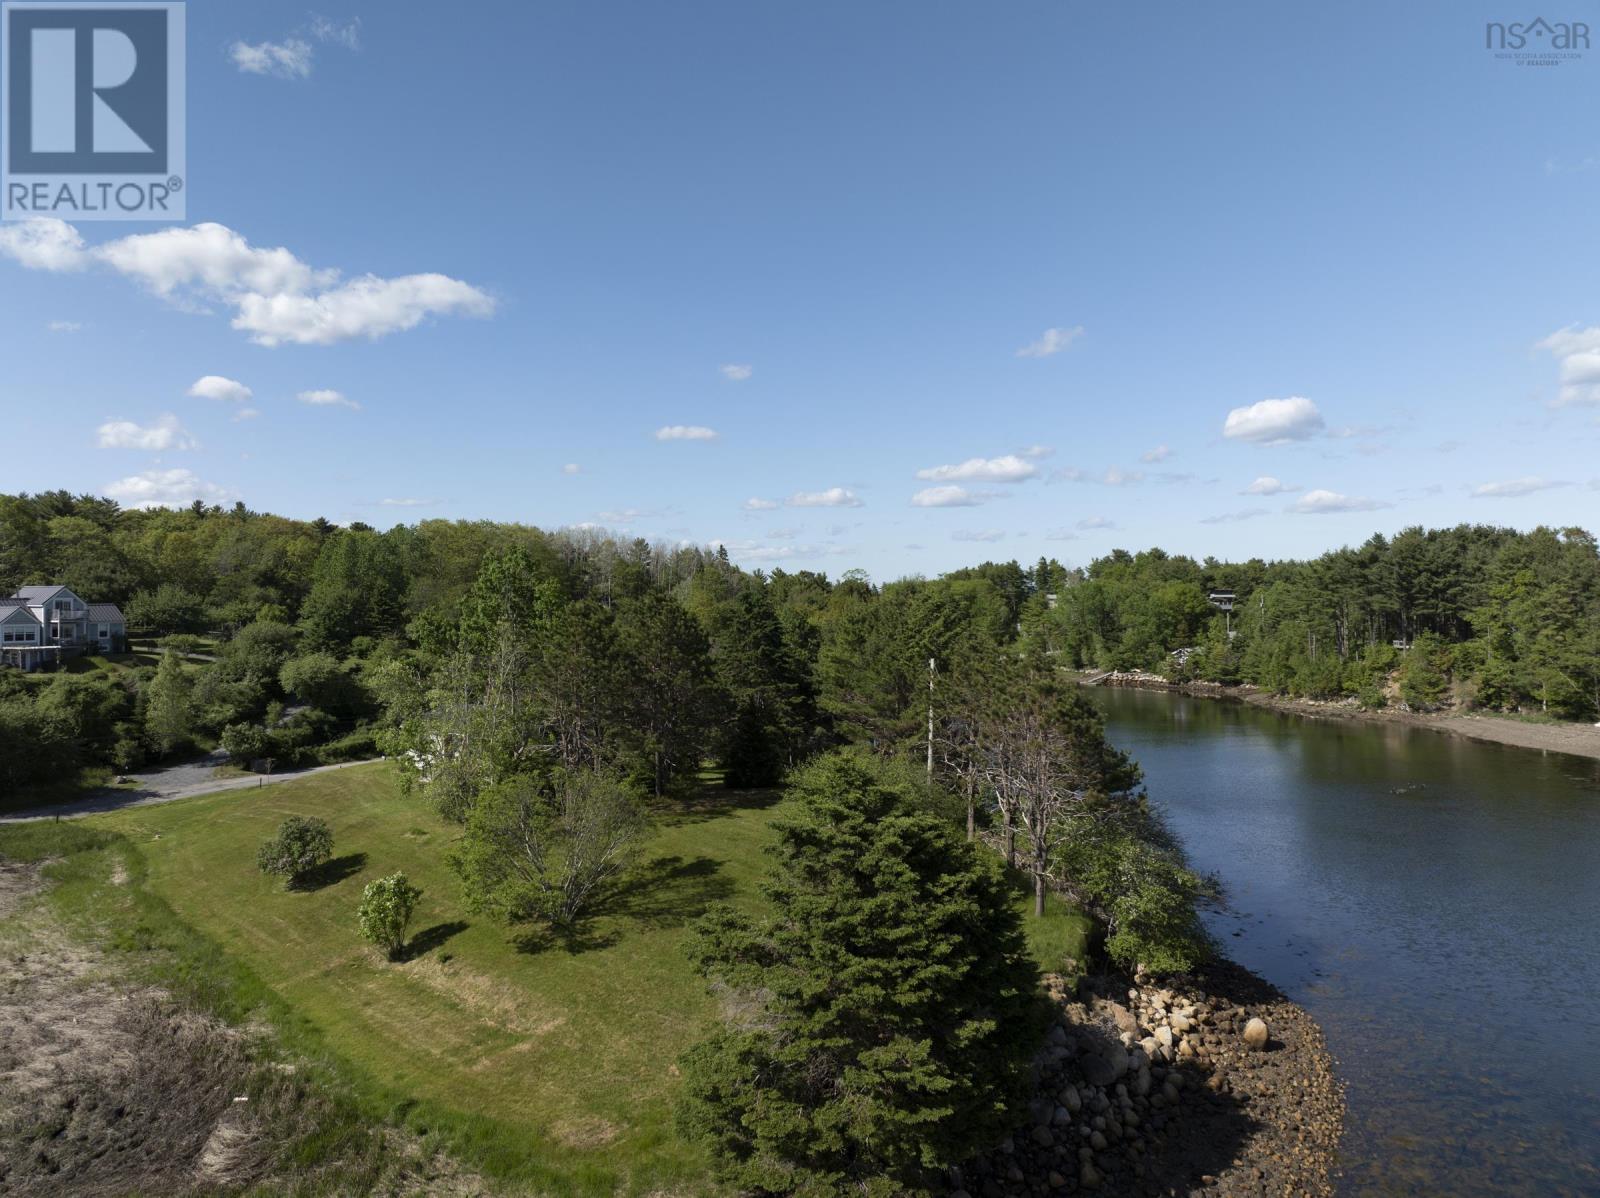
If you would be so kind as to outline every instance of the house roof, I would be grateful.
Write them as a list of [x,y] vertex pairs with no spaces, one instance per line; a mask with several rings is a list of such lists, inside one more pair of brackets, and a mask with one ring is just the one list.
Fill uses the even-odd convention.
[[27,601],[31,604],[47,600],[59,592],[69,589],[61,585],[28,586],[19,587],[11,598]]
[[88,619],[97,622],[124,622],[123,615],[115,604],[105,603],[90,603],[88,607]]
[[15,600],[0,600],[0,623],[10,622],[20,611],[31,624],[38,625],[40,622],[29,607],[23,602]]

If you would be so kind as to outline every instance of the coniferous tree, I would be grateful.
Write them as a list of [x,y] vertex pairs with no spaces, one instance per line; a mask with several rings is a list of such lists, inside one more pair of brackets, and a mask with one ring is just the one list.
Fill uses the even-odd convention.
[[690,954],[722,995],[730,1021],[722,1031],[685,1054],[681,1127],[710,1145],[731,1182],[757,1194],[923,1194],[937,1169],[960,1161],[1002,1135],[1020,1109],[1038,1036],[1037,976],[998,864],[942,820],[920,809],[916,789],[865,758],[839,753],[802,770],[789,791],[791,811],[776,824],[775,869],[765,889],[775,915],[759,922],[722,910],[703,920]]

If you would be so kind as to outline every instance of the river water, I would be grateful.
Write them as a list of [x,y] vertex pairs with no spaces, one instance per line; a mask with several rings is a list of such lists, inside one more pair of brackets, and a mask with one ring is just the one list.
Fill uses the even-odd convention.
[[1341,1165],[1343,1194],[1600,1195],[1600,762],[1476,742],[1397,725],[1311,720],[1222,701],[1125,688],[1089,691],[1106,715],[1110,739],[1140,760],[1152,799],[1165,810],[1197,869],[1219,876],[1228,899],[1205,920],[1227,954],[1280,987],[1319,1019],[1345,1085],[1348,1107]]

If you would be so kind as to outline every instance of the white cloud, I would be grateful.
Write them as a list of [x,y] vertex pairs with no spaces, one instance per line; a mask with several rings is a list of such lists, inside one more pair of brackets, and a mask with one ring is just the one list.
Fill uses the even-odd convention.
[[562,466],[562,473],[569,476],[578,474],[582,471],[579,463],[568,463]]
[[1055,528],[1046,532],[1045,539],[1052,541],[1070,541],[1079,539],[1075,531],[1064,528]]
[[298,393],[297,398],[300,402],[314,406],[340,406],[359,411],[360,404],[348,398],[341,392],[331,389],[306,390]]
[[1141,461],[1150,464],[1162,462],[1171,456],[1171,449],[1165,444],[1161,444],[1141,456]]
[[229,58],[241,72],[289,79],[306,78],[312,73],[316,52],[307,37],[324,44],[334,44],[355,52],[360,46],[360,18],[353,18],[346,22],[336,22],[326,17],[316,15],[308,28],[277,42],[267,41],[252,44],[239,39],[229,49]]
[[1309,492],[1292,506],[1292,511],[1302,514],[1328,514],[1376,510],[1391,506],[1380,501],[1362,497],[1353,497],[1325,489],[1317,489]]
[[956,507],[977,506],[996,497],[996,492],[971,491],[958,485],[943,485],[923,489],[912,496],[911,503],[915,506],[932,508],[937,507]]
[[1514,498],[1526,496],[1540,491],[1568,486],[1567,482],[1556,480],[1548,480],[1534,475],[1515,479],[1488,483],[1474,487],[1471,492],[1471,498]]
[[0,225],[0,255],[11,258],[25,268],[59,273],[84,269],[92,262],[82,238],[72,226],[63,221],[50,218],[31,218],[21,222]]
[[415,498],[385,498],[379,501],[381,506],[410,508],[416,507],[435,506],[439,501],[435,499]]
[[254,419],[260,416],[259,410],[254,408],[246,407],[236,411],[233,417],[233,422],[242,422]]
[[1250,508],[1201,518],[1200,523],[1205,524],[1217,524],[1242,521],[1264,516],[1269,514],[1268,510],[1263,508]]
[[1004,531],[996,529],[983,529],[979,530],[957,530],[951,533],[951,540],[969,542],[994,542],[1002,540],[1006,535]]
[[1272,476],[1259,476],[1239,494],[1249,495],[1270,496],[1298,491],[1300,487],[1287,484]]
[[1134,471],[1125,472],[1116,467],[1111,467],[1106,472],[1102,480],[1107,486],[1119,486],[1138,483],[1143,481],[1145,477],[1144,472]]
[[718,439],[719,434],[713,429],[701,426],[670,425],[658,429],[654,435],[657,441],[710,441]]
[[339,272],[314,270],[285,248],[261,249],[251,246],[243,236],[220,224],[202,223],[191,227],[171,228],[109,242],[90,251],[94,257],[164,298],[181,297],[190,290],[219,299],[249,295],[291,294],[332,286]]
[[1076,524],[1076,528],[1081,531],[1111,530],[1117,527],[1111,519],[1101,516],[1096,516],[1079,520]]
[[1032,460],[1041,460],[1052,456],[1055,452],[1054,447],[1040,444],[1034,444],[1021,451],[1019,456]]
[[114,482],[105,486],[105,495],[126,506],[141,509],[164,507],[185,507],[197,500],[217,503],[233,498],[233,493],[220,486],[203,480],[187,469],[149,470]]
[[188,390],[187,396],[225,402],[245,402],[253,397],[253,390],[241,382],[217,375],[209,375],[200,377]]
[[726,549],[731,557],[740,561],[761,563],[800,559],[811,559],[828,556],[840,552],[837,547],[829,545],[803,544],[768,545],[749,540],[718,540],[711,541],[713,546],[719,546]]
[[768,531],[767,535],[769,539],[778,540],[792,540],[801,534],[804,530],[798,527],[786,527],[782,528],[775,528]]
[[749,379],[753,373],[753,366],[746,364],[724,364],[718,368],[724,378],[733,382],[741,382]]
[[1019,482],[1038,475],[1038,468],[1018,455],[1007,455],[988,459],[974,457],[958,464],[938,466],[917,471],[916,478],[932,481]]
[[290,294],[246,294],[238,299],[238,313],[231,326],[251,334],[252,341],[271,348],[285,343],[325,345],[363,337],[373,340],[415,327],[429,316],[458,314],[485,318],[494,311],[494,303],[485,293],[467,283],[443,275],[429,273],[386,279],[368,275],[317,295]]
[[1315,403],[1303,396],[1278,399],[1269,399],[1230,411],[1226,419],[1223,432],[1225,437],[1268,446],[1309,439],[1324,430],[1325,422]]
[[79,322],[66,320],[55,320],[48,323],[48,330],[53,333],[74,333],[82,330],[83,324]]
[[1039,339],[1015,351],[1017,357],[1040,358],[1051,356],[1067,349],[1085,333],[1082,325],[1069,328],[1057,327],[1046,329]]
[[597,514],[600,521],[608,525],[627,525],[641,519],[656,518],[660,513],[647,509],[625,508],[601,511]]
[[794,493],[785,500],[786,505],[792,507],[863,507],[863,502],[851,489],[836,486],[822,491]]
[[133,449],[157,452],[171,450],[191,450],[199,447],[198,442],[183,428],[175,415],[169,413],[162,415],[156,423],[148,426],[141,426],[131,421],[110,421],[99,426],[97,430],[97,444],[99,448]]
[[496,308],[493,298],[470,284],[432,272],[384,279],[370,274],[341,284],[339,270],[311,268],[285,248],[258,249],[227,227],[211,223],[133,235],[86,250],[75,229],[59,220],[39,220],[0,229],[0,252],[29,268],[56,271],[78,269],[91,262],[103,264],[180,307],[201,311],[207,302],[219,302],[234,309],[233,326],[259,345],[326,344],[363,337],[373,339],[413,328],[432,315],[489,316]]
[[323,16],[315,16],[311,25],[311,35],[321,42],[339,45],[353,52],[360,49],[360,33],[362,22],[358,16],[344,22],[337,22]]
[[765,511],[777,509],[782,506],[779,501],[755,497],[751,497],[742,504],[743,511]]
[[1557,332],[1538,343],[1537,348],[1549,351],[1560,360],[1560,389],[1552,407],[1580,406],[1600,406],[1600,325],[1580,330],[1574,326]]
[[310,75],[313,63],[313,46],[301,39],[292,37],[280,42],[266,41],[252,45],[241,40],[234,42],[229,51],[231,60],[241,72],[259,75],[287,78],[304,78]]

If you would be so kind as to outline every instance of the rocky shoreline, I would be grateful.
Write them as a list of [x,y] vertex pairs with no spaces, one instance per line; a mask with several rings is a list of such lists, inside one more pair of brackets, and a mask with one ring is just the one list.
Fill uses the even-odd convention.
[[1055,974],[1045,980],[1055,1013],[1047,1040],[1037,1059],[1032,1121],[992,1151],[951,1172],[952,1198],[1013,1198],[1082,1193],[1163,1196],[1202,1194],[1226,1198],[1291,1195],[1321,1198],[1332,1194],[1344,1110],[1342,1093],[1320,1030],[1310,1016],[1267,982],[1223,958],[1182,977],[1088,978],[1075,985]]
[[1600,725],[1536,722],[1491,714],[1423,713],[1395,708],[1364,709],[1353,699],[1314,700],[1294,698],[1268,693],[1249,685],[1231,686],[1203,681],[1179,683],[1145,670],[1099,674],[1079,673],[1079,684],[1171,691],[1193,696],[1241,702],[1266,709],[1309,718],[1334,719],[1422,728],[1472,740],[1567,754],[1600,760]]

